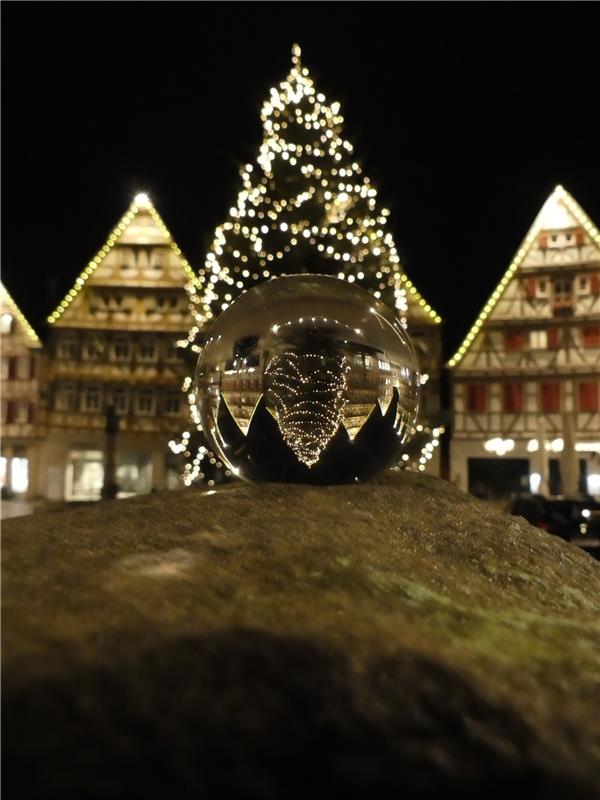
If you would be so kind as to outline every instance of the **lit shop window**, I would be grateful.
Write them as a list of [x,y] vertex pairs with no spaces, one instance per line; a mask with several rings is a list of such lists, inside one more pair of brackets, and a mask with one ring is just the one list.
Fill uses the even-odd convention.
[[102,451],[72,451],[67,464],[65,494],[67,500],[94,500],[99,499],[104,477],[103,456]]
[[7,458],[3,456],[0,459],[0,487],[4,487],[6,485],[7,475]]
[[24,458],[14,457],[11,461],[11,488],[16,493],[22,493],[27,491],[29,485],[28,466],[28,459]]

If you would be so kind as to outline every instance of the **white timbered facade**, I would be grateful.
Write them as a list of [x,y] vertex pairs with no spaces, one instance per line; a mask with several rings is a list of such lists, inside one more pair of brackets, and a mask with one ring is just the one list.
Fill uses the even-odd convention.
[[49,500],[91,500],[99,498],[104,476],[106,409],[112,404],[119,419],[116,462],[116,479],[122,496],[178,485],[178,467],[167,445],[188,423],[189,411],[180,387],[187,370],[174,343],[185,338],[192,323],[186,286],[195,282],[194,274],[146,194],[139,194],[94,259],[85,267],[74,286],[48,320],[50,324],[47,394],[47,437],[44,447],[45,484],[40,492]]
[[571,195],[559,185],[546,201],[508,269],[448,366],[452,369],[453,427],[451,446],[451,479],[463,488],[483,497],[498,498],[525,490],[546,494],[600,493],[600,233]]
[[2,350],[1,359],[1,412],[2,434],[0,465],[0,483],[4,497],[32,497],[36,492],[40,446],[44,431],[44,413],[40,400],[40,382],[43,377],[44,360],[41,341],[3,284],[0,281],[0,330]]

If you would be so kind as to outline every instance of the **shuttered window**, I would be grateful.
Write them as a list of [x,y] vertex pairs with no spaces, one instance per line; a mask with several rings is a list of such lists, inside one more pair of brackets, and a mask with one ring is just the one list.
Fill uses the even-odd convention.
[[486,411],[487,389],[486,384],[469,384],[467,387],[467,408],[469,412],[476,413],[483,413]]
[[579,410],[582,412],[596,412],[599,408],[599,400],[598,383],[593,381],[581,382],[578,387],[579,397]]
[[519,330],[510,330],[505,332],[505,346],[507,350],[519,350],[523,349],[525,341],[525,336],[523,331]]
[[540,389],[540,400],[541,410],[546,413],[555,413],[560,411],[560,383],[556,382],[550,383],[542,383]]
[[518,383],[508,383],[503,385],[503,410],[507,413],[518,413],[522,411],[523,407],[523,393],[522,384]]
[[582,329],[582,339],[584,347],[600,347],[600,326],[587,326]]

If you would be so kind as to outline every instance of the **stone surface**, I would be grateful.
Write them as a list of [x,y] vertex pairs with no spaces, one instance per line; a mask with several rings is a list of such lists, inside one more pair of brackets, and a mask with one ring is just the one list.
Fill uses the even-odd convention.
[[296,798],[311,793],[371,798],[391,793],[401,797],[505,797],[516,790],[531,798],[587,798],[599,796],[600,754],[599,692],[600,636],[600,565],[583,552],[517,518],[500,515],[442,481],[411,474],[394,474],[375,484],[335,487],[230,485],[210,494],[191,489],[7,521],[3,527],[3,694],[4,788],[10,798],[209,797]]

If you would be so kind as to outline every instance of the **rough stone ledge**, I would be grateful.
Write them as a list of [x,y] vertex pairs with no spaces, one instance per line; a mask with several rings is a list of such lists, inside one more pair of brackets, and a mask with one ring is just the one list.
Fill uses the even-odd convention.
[[3,656],[4,788],[10,798],[210,797],[304,798],[308,792],[353,797],[394,795],[402,797],[481,796],[499,798],[517,790],[529,798],[600,797],[599,667],[600,663],[600,565],[578,549],[517,519],[497,513],[443,481],[404,472],[367,485],[330,487],[233,485],[210,492],[186,490],[11,520],[3,525]]

